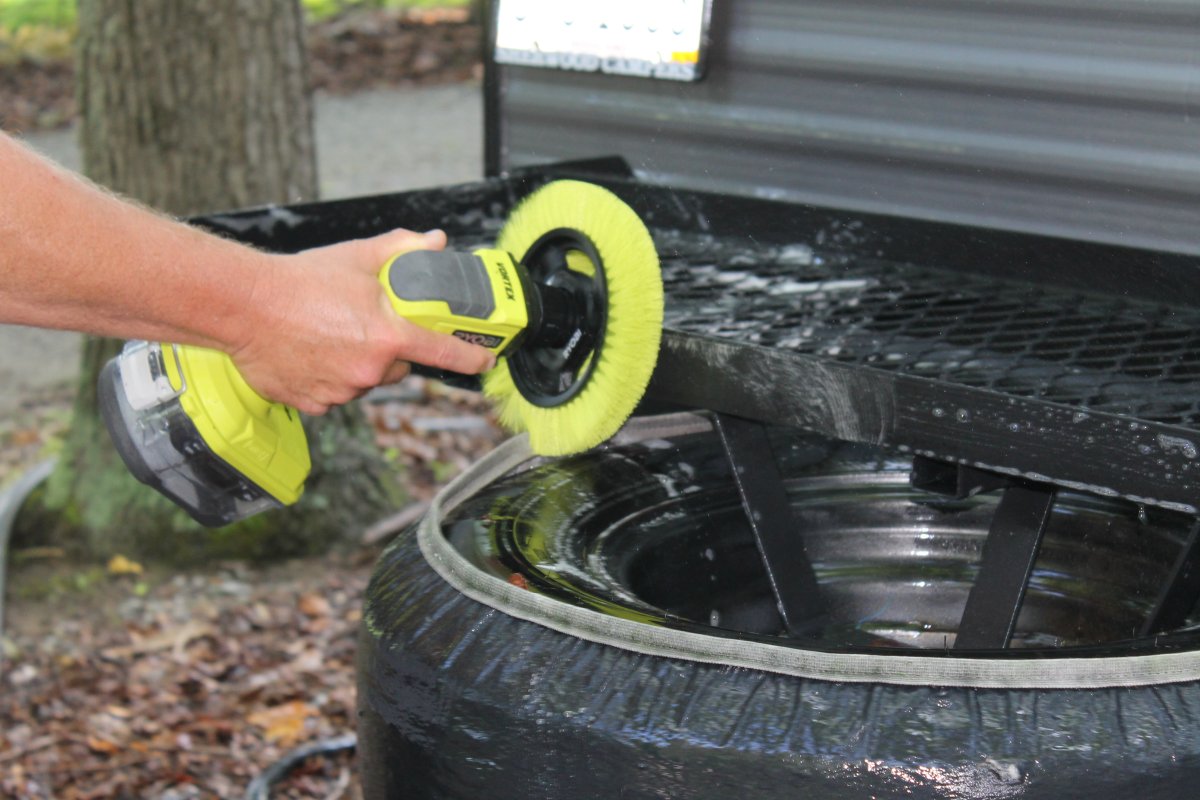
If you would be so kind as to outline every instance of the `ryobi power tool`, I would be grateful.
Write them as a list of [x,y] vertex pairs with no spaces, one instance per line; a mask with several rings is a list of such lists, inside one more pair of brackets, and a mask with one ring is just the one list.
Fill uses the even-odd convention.
[[[500,233],[495,247],[470,253],[415,251],[393,257],[382,267],[379,278],[396,312],[413,323],[482,345],[500,355],[496,367],[483,376],[483,392],[497,402],[501,422],[512,430],[528,430],[533,451],[544,456],[582,452],[612,436],[630,415],[646,389],[657,358],[662,325],[663,295],[657,254],[649,233],[634,211],[604,188],[575,181],[558,181],[542,187],[518,206]],[[102,415],[117,448],[134,476],[168,496],[204,525],[219,526],[298,500],[311,465],[307,442],[296,410],[263,399],[251,389],[225,354],[204,348],[133,340],[102,370],[99,387]]]

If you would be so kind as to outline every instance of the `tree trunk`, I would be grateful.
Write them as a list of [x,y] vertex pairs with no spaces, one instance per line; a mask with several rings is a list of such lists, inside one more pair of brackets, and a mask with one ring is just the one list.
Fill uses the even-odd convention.
[[[311,99],[308,87],[303,20],[299,0],[190,0],[186,2],[142,2],[138,0],[79,0],[77,71],[81,145],[85,173],[98,183],[167,213],[181,216],[253,205],[315,199],[317,192]],[[56,536],[93,557],[117,551],[176,560],[221,557],[286,555],[317,550],[400,502],[398,484],[383,464],[360,410],[343,409],[308,427],[315,468],[304,499],[295,509],[261,516],[218,532],[205,531],[151,490],[135,482],[125,470],[98,418],[96,384],[99,369],[121,346],[114,340],[91,339],[85,344],[73,421],[58,466],[43,495],[43,505],[61,526]]]
[[170,214],[186,215],[257,204],[294,202],[314,198],[318,190],[302,14],[298,0],[189,0],[185,2],[139,2],[135,0],[80,0],[78,15],[78,97],[85,174],[101,184]]

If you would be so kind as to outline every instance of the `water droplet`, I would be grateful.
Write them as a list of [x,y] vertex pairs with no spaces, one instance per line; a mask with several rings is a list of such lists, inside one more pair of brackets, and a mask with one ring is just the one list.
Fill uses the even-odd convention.
[[937,418],[941,418],[945,416],[946,412],[944,408],[938,407],[933,407],[932,412],[933,416]]
[[1137,450],[1143,455],[1149,455],[1153,451],[1152,447],[1146,444],[1139,444]]
[[965,423],[970,421],[971,416],[969,411],[964,408],[959,408],[956,413],[956,419],[961,423]]
[[714,549],[710,547],[705,549],[704,556],[707,560],[711,561],[715,561],[715,554]]
[[1148,524],[1148,517],[1147,513],[1146,508],[1143,504],[1138,504],[1138,519],[1139,523],[1143,525]]
[[1009,423],[1008,428],[1010,431],[1015,433],[1020,430],[1020,426],[1017,422]]
[[1176,453],[1182,454],[1187,459],[1192,460],[1196,459],[1198,454],[1196,443],[1188,439],[1180,437],[1170,436],[1160,434],[1157,438],[1159,446],[1167,453],[1173,455]]
[[720,612],[714,609],[710,611],[709,620],[709,624],[714,627],[718,626],[720,622]]

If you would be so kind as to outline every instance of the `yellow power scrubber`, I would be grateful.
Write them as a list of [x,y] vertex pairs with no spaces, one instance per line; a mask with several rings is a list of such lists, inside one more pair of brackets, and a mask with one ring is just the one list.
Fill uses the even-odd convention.
[[[500,356],[496,367],[483,376],[483,392],[497,402],[501,423],[513,430],[528,430],[533,451],[544,456],[581,452],[606,440],[620,428],[642,398],[656,363],[662,327],[663,294],[657,254],[649,232],[634,211],[608,190],[591,184],[564,180],[547,184],[519,204],[503,228],[494,248],[471,253],[415,251],[394,256],[380,270],[380,280],[396,312],[413,323],[482,345]],[[165,494],[205,525],[220,526],[299,500],[310,468],[309,450],[297,411],[263,399],[248,386],[227,355],[204,348],[134,340],[103,368],[99,384],[101,412],[119,453],[135,477]]]

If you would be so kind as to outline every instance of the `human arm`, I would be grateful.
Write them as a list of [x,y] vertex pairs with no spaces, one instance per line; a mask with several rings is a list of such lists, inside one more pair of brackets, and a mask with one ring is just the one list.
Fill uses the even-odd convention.
[[444,247],[445,237],[439,231],[424,235],[402,230],[291,255],[268,254],[221,238],[126,202],[47,162],[7,136],[0,134],[0,321],[125,338],[148,339],[210,347],[229,353],[247,381],[263,396],[314,414],[350,400],[373,386],[403,378],[411,361],[463,373],[477,373],[495,363],[487,350],[410,324],[392,313],[376,274],[387,257],[408,249]]

